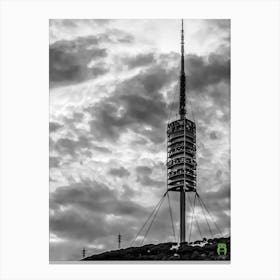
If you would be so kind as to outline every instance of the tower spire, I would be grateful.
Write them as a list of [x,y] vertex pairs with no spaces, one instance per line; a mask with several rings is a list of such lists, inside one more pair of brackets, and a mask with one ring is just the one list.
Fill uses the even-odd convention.
[[181,36],[181,62],[180,81],[180,101],[179,110],[180,118],[183,119],[184,119],[186,114],[185,103],[185,82],[186,80],[184,68],[184,29],[183,20],[182,18]]
[[[184,58],[184,27],[183,18],[182,20],[181,35],[181,58]],[[181,70],[182,71],[184,72],[184,61],[182,61]]]
[[[184,29],[183,20],[182,18],[181,37],[181,61],[180,82],[180,102],[179,109],[180,119],[184,121],[184,136],[185,138],[185,117],[186,113],[185,104],[185,81],[184,60]],[[185,226],[186,228],[185,221],[185,186],[186,182],[185,173],[183,178],[184,182],[180,189],[180,242],[185,242]],[[184,138],[184,151],[185,151],[186,147],[186,143]],[[184,173],[185,171],[185,162],[184,164]],[[185,152],[184,153],[184,159],[185,157]]]

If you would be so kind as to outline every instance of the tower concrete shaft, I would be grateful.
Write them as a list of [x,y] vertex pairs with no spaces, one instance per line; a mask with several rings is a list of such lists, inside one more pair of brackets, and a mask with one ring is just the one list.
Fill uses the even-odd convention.
[[185,210],[185,191],[183,187],[181,187],[180,194],[180,242],[185,242]]

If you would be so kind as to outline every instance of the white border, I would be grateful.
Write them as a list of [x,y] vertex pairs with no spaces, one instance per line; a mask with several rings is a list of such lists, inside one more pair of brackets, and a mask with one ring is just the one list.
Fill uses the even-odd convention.
[[[279,279],[279,180],[279,48],[279,1],[145,1],[139,2],[111,1],[66,1],[21,1],[1,1],[1,194],[1,244],[0,273],[1,279],[147,279]],[[51,265],[48,261],[48,89],[48,18],[149,18],[231,18],[232,31],[232,130],[231,134],[232,162],[232,184],[231,188],[232,212],[232,247],[231,264],[221,265],[198,264],[176,265],[60,265]],[[261,241],[262,245],[256,245]]]

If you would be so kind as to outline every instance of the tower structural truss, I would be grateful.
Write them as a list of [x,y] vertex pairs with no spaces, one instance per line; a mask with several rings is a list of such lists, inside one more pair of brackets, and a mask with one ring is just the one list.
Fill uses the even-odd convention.
[[182,19],[181,40],[181,60],[180,83],[179,118],[167,124],[167,151],[168,155],[167,166],[167,187],[168,191],[180,192],[180,242],[185,242],[185,236],[186,228],[185,217],[186,207],[185,198],[186,192],[196,192],[196,127],[195,122],[189,119],[186,111],[185,92],[186,79],[184,65],[184,34],[183,21]]

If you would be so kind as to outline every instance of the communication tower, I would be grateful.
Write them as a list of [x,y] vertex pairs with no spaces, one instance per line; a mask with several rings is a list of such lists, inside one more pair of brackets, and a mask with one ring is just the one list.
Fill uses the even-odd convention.
[[[179,237],[180,243],[186,242],[186,193],[194,193],[194,199],[192,203],[189,196],[188,196],[192,213],[188,240],[191,240],[192,227],[195,214],[195,204],[197,200],[201,206],[202,212],[211,235],[214,239],[214,235],[207,218],[206,213],[218,231],[220,236],[222,236],[222,232],[214,220],[209,210],[198,193],[197,190],[197,173],[196,150],[196,126],[195,121],[191,120],[191,112],[187,112],[186,107],[186,84],[184,48],[184,30],[183,21],[182,19],[181,36],[180,84],[179,97],[179,109],[176,119],[168,120],[167,125],[167,189],[160,200],[134,238],[131,243],[131,247],[140,235],[147,228],[142,238],[141,246],[143,244],[166,196],[167,197],[169,205],[170,216],[173,230],[174,240],[176,240],[176,237],[172,213],[169,196],[169,192],[175,192],[179,193],[180,199],[180,206]],[[203,238],[198,221],[196,220],[197,228],[202,240]]]
[[185,94],[186,84],[186,79],[184,65],[184,30],[183,21],[182,19],[181,40],[181,60],[180,83],[179,114],[179,118],[167,123],[167,150],[168,154],[167,167],[167,187],[169,191],[179,192],[180,196],[180,242],[185,242],[186,223],[185,222],[186,203],[185,194],[187,192],[196,192],[196,127],[195,122],[189,119],[186,109],[186,98]]

